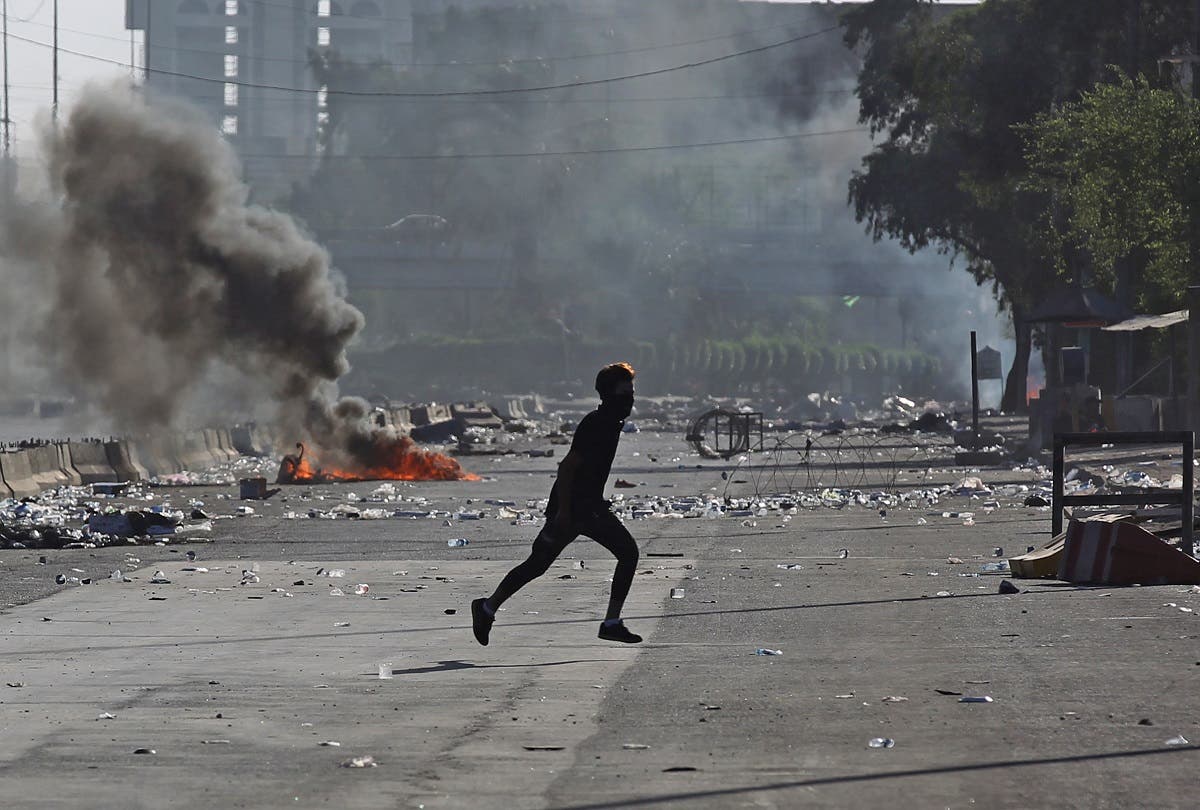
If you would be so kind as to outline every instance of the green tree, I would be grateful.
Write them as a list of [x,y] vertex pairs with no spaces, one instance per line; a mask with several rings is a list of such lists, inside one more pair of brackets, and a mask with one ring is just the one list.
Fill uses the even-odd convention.
[[1023,138],[1017,127],[1091,87],[1109,62],[1149,68],[1157,56],[1186,41],[1191,5],[1180,0],[1131,4],[1122,0],[994,0],[944,14],[923,0],[878,0],[844,14],[845,42],[862,53],[863,63],[859,78],[860,120],[885,137],[866,158],[849,183],[849,197],[858,218],[876,238],[893,237],[911,252],[931,246],[960,260],[980,284],[991,283],[1001,306],[1010,310],[1017,340],[1016,356],[1005,384],[1004,409],[1021,407],[1031,342],[1031,325],[1024,319],[1030,307],[1056,282],[1053,270],[1044,260],[1038,234],[1052,198],[1044,189],[1024,182],[1028,174]]
[[1049,255],[1062,257],[1066,248],[1076,248],[1089,254],[1097,283],[1115,293],[1119,286],[1128,286],[1138,307],[1153,312],[1181,305],[1200,247],[1200,104],[1174,90],[1154,88],[1144,76],[1130,78],[1118,71],[1114,82],[1102,84],[1052,113],[1041,114],[1026,130],[1031,187],[1052,195],[1060,209],[1059,217],[1047,218],[1042,236]]

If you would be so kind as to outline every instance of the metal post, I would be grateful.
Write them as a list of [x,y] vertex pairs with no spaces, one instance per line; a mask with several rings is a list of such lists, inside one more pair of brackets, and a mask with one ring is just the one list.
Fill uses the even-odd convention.
[[1187,419],[1182,428],[1195,432],[1200,425],[1200,286],[1189,286],[1187,292],[1187,301],[1189,310],[1188,335]]
[[1186,431],[1184,441],[1182,464],[1183,468],[1183,501],[1181,507],[1182,521],[1181,549],[1186,553],[1192,556],[1194,551],[1193,538],[1193,514],[1195,439],[1193,431]]
[[973,431],[973,450],[977,450],[979,446],[979,388],[977,354],[977,333],[973,329],[970,333],[971,365],[972,397]]
[[58,52],[59,48],[58,41],[58,0],[54,0],[53,9],[53,45],[52,68],[52,120],[57,123],[59,102],[58,83],[59,79],[58,72]]
[[1062,517],[1064,486],[1064,441],[1060,434],[1055,434],[1053,441],[1053,478],[1052,501],[1052,536],[1057,537],[1062,531],[1063,515]]

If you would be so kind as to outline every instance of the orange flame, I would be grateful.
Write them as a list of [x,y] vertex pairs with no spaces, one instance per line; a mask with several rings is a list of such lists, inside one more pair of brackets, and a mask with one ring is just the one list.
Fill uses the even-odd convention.
[[417,447],[411,438],[404,436],[382,445],[377,444],[372,447],[371,461],[351,469],[315,466],[305,457],[303,445],[298,456],[284,456],[276,483],[318,483],[368,481],[373,480],[438,481],[456,480],[479,481],[479,476],[464,471],[457,461],[445,455]]

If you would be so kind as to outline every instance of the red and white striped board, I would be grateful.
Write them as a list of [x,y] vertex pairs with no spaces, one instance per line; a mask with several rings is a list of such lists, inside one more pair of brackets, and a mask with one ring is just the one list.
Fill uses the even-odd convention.
[[1064,549],[1058,571],[1059,580],[1083,584],[1104,584],[1111,585],[1200,584],[1200,562],[1178,550],[1144,529],[1130,522],[1095,519],[1083,521],[1071,520],[1067,529]]

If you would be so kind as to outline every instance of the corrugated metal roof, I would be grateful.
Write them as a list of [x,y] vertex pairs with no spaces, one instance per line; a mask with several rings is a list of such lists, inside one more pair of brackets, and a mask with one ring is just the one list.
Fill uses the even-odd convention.
[[1188,321],[1189,311],[1185,309],[1178,311],[1156,315],[1140,315],[1108,326],[1102,327],[1102,331],[1138,331],[1151,328],[1164,328]]

